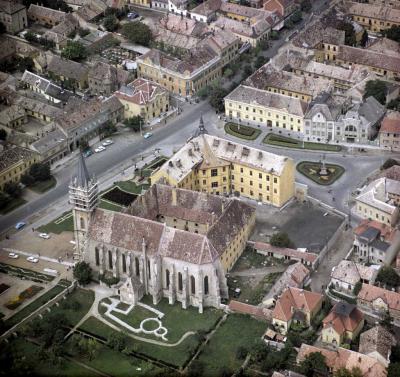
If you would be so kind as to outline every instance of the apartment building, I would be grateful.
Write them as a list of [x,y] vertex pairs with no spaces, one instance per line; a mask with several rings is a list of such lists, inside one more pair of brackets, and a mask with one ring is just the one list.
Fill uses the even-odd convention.
[[30,4],[28,11],[28,18],[32,21],[40,24],[44,26],[49,27],[55,26],[59,24],[64,21],[66,17],[66,13],[62,11],[50,8],[35,4]]
[[201,119],[200,124],[199,135],[191,139],[170,159],[151,175],[151,184],[161,180],[173,186],[199,191],[212,193],[217,195],[232,194],[247,197],[265,203],[271,204],[277,207],[281,207],[294,196],[294,163],[292,159],[241,145],[221,138],[208,135]]
[[397,152],[400,151],[400,112],[388,112],[384,118],[381,123],[381,127],[379,131],[379,144],[381,148],[388,150]]
[[21,31],[26,28],[28,24],[26,7],[22,4],[13,0],[0,0],[0,21],[5,25],[7,33],[13,34],[17,33]]

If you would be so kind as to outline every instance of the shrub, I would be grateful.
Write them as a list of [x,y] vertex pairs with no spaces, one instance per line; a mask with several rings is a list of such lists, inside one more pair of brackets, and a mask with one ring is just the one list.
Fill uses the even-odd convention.
[[279,232],[274,234],[273,234],[270,240],[270,244],[273,246],[285,248],[283,247],[291,247],[293,244],[289,237],[287,233],[283,232]]
[[79,283],[79,284],[84,285],[88,284],[91,280],[92,274],[92,270],[90,266],[87,262],[81,261],[83,262],[79,262],[74,266],[73,270],[73,274],[74,278],[76,278]]
[[399,161],[398,161],[394,159],[390,158],[386,160],[381,167],[381,170],[385,170],[391,167],[396,165],[400,165]]
[[248,352],[247,348],[243,346],[239,346],[236,351],[236,358],[240,360],[244,360],[246,357],[248,353]]

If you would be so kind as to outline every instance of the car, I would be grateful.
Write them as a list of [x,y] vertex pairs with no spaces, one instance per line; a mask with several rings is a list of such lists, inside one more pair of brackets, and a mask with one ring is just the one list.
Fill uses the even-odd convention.
[[23,228],[26,224],[25,222],[19,222],[15,225],[15,229],[19,230],[19,229]]
[[49,239],[50,237],[50,235],[46,233],[41,233],[40,232],[39,237],[45,239]]
[[110,145],[113,144],[113,140],[109,139],[105,140],[102,144],[102,146],[103,146],[105,147]]
[[11,252],[8,254],[8,257],[14,259],[18,259],[19,257],[19,255],[15,253]]
[[129,12],[127,17],[130,19],[134,19],[140,16],[139,15],[139,14],[135,12]]
[[146,132],[143,137],[145,138],[143,139],[147,139],[150,138],[152,135],[152,133],[148,132]]
[[83,156],[86,158],[92,155],[93,153],[94,152],[90,149],[88,149],[83,152]]
[[39,261],[40,260],[36,257],[30,256],[28,258],[27,256],[27,261],[28,261],[32,263],[38,263]]
[[106,150],[106,149],[105,147],[100,145],[101,146],[98,146],[95,150],[96,153],[99,153]]

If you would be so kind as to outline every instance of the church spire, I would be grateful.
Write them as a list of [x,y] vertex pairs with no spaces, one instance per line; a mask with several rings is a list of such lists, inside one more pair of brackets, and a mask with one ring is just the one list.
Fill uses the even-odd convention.
[[80,152],[79,155],[77,167],[75,175],[73,177],[72,182],[75,186],[83,188],[88,187],[90,179],[89,173],[87,168],[86,165],[82,152]]
[[208,132],[205,127],[202,115],[201,114],[199,122],[199,126],[195,133],[194,137],[197,137],[203,134],[208,134]]

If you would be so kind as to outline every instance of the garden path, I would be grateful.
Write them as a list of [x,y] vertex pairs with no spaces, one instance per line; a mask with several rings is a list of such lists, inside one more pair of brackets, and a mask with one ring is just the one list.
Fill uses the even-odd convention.
[[230,277],[236,276],[249,277],[257,275],[265,275],[273,273],[283,272],[287,269],[287,265],[282,265],[280,266],[275,266],[260,268],[256,268],[248,269],[236,272],[230,272]]

